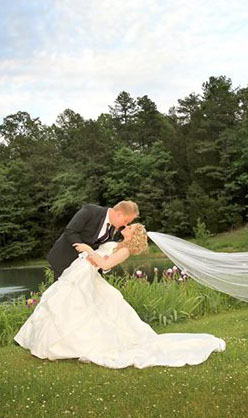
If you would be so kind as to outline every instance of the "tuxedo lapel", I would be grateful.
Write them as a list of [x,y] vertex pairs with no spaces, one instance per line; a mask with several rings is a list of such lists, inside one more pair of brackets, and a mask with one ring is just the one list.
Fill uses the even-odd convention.
[[107,207],[108,208],[103,208],[103,213],[101,219],[100,217],[100,222],[96,229],[96,233],[94,235],[94,242],[97,241],[99,233],[100,233],[102,227],[107,214],[107,212],[109,208]]

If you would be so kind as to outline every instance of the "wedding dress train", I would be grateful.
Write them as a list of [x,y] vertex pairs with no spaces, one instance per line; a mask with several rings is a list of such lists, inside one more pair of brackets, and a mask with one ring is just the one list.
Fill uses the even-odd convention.
[[[110,368],[122,368],[133,365],[139,369],[158,365],[178,367],[186,364],[195,365],[204,362],[212,352],[225,350],[225,341],[210,334],[198,333],[172,333],[158,334],[146,323],[142,321],[136,312],[123,298],[122,294],[105,280],[91,264],[85,259],[77,258],[63,273],[58,280],[44,292],[39,303],[31,315],[21,328],[14,338],[16,342],[39,358],[52,360],[76,358],[83,362],[92,362]],[[102,245],[97,251],[101,255],[111,255],[117,243],[109,242]]]

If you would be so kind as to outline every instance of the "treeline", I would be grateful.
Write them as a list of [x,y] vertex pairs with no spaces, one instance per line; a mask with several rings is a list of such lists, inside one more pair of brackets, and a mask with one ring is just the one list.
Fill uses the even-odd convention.
[[133,98],[125,91],[121,92],[107,114],[102,114],[95,120],[86,120],[79,114],[69,109],[60,114],[52,126],[43,125],[39,118],[32,119],[28,113],[22,112],[7,116],[0,127],[1,142],[0,147],[0,248],[0,260],[44,256],[71,217],[85,202],[94,202],[101,205],[112,205],[123,199],[132,199],[139,204],[142,221],[148,229],[183,236],[191,235],[199,217],[213,234],[241,225],[247,221],[248,193],[248,87],[234,89],[229,77],[212,77],[202,85],[202,95],[193,93],[183,99],[179,99],[176,107],[171,108],[166,115],[159,112],[155,103],[147,96]]

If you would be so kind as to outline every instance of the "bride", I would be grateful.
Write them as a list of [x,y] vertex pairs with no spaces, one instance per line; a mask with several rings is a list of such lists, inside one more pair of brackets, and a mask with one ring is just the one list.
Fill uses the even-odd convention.
[[98,250],[94,251],[85,243],[83,250],[89,254],[83,259],[79,257],[63,272],[59,279],[44,292],[39,303],[34,311],[14,338],[16,342],[39,358],[52,360],[76,358],[83,362],[92,362],[110,368],[122,368],[133,365],[139,369],[157,365],[178,367],[186,364],[193,365],[201,363],[207,359],[212,352],[225,350],[225,341],[209,334],[188,334],[172,333],[158,334],[146,323],[141,320],[136,312],[123,298],[122,294],[105,280],[98,271],[99,268],[107,270],[121,263],[131,255],[141,254],[147,247],[147,234],[143,225],[137,223],[126,227],[121,231],[124,238],[122,242],[108,242],[100,246]]

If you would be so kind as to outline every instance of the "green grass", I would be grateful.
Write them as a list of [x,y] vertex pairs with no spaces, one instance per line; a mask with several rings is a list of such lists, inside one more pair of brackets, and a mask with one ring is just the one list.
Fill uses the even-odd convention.
[[230,252],[237,252],[248,251],[248,223],[247,225],[236,230],[222,233],[210,238],[209,241],[209,248],[215,251]]
[[213,315],[197,320],[190,320],[184,323],[171,325],[165,329],[162,325],[154,327],[158,332],[206,332],[224,338],[227,344],[226,352],[212,353],[207,361],[197,366],[187,366],[180,368],[156,367],[139,370],[132,367],[119,370],[112,370],[92,364],[83,364],[75,360],[68,360],[52,362],[36,358],[27,351],[18,346],[13,346],[0,348],[0,418],[11,418],[16,417],[29,418],[73,416],[79,418],[91,417],[98,418],[170,418],[174,417],[187,418],[243,418],[248,416],[248,332],[247,328],[248,306],[238,311]]
[[[204,246],[214,251],[227,252],[237,252],[248,251],[248,224],[237,229],[222,233],[216,234],[215,236],[211,236],[207,242],[203,243],[199,243],[199,245]],[[148,254],[149,258],[158,257],[165,257],[164,253],[160,251],[160,250],[153,242],[149,246]],[[193,238],[186,238],[189,242],[197,243],[197,240]]]

